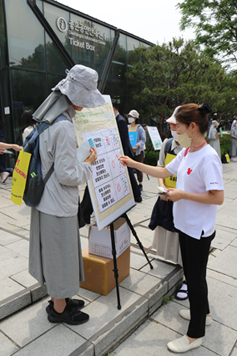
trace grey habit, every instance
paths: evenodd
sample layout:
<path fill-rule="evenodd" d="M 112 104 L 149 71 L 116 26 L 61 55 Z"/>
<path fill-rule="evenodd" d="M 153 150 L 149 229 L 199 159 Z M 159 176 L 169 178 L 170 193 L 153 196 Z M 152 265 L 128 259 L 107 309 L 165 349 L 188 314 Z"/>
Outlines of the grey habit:
<path fill-rule="evenodd" d="M 216 151 L 219 157 L 221 158 L 221 154 L 220 145 L 219 137 L 216 138 L 216 137 L 218 133 L 216 128 L 214 127 L 213 127 L 210 134 L 210 144 Z"/>
<path fill-rule="evenodd" d="M 230 152 L 230 156 L 233 157 L 237 156 L 237 139 L 233 136 L 237 137 L 237 127 L 233 127 L 230 132 L 231 139 Z"/>
<path fill-rule="evenodd" d="M 42 285 L 46 283 L 48 293 L 52 298 L 61 299 L 70 297 L 78 293 L 79 289 L 79 281 L 84 279 L 81 248 L 77 218 L 78 202 L 78 185 L 87 181 L 91 177 L 92 169 L 89 163 L 83 163 L 77 166 L 76 157 L 76 148 L 74 127 L 72 123 L 72 118 L 76 113 L 72 106 L 70 101 L 63 95 L 58 92 L 50 95 L 36 112 L 34 116 L 35 120 L 52 122 L 56 118 L 52 115 L 53 111 L 58 116 L 61 112 L 70 120 L 60 121 L 51 126 L 40 135 L 40 152 L 42 164 L 42 174 L 45 175 L 54 161 L 54 171 L 46 184 L 44 192 L 40 202 L 37 208 L 32 208 L 31 215 L 30 240 L 29 273 Z"/>
<path fill-rule="evenodd" d="M 58 121 L 42 132 L 39 143 L 42 166 L 42 173 L 44 177 L 54 162 L 54 171 L 47 182 L 39 205 L 31 210 L 29 273 L 42 285 L 46 283 L 48 294 L 55 299 L 63 299 L 77 294 L 79 289 L 79 281 L 84 279 L 81 249 L 77 217 L 78 205 L 78 185 L 86 182 L 91 178 L 92 168 L 88 162 L 77 164 L 76 151 L 76 143 L 74 127 L 72 120 L 76 113 L 71 104 L 82 107 L 94 107 L 106 104 L 105 100 L 97 89 L 98 73 L 92 69 L 81 65 L 75 65 L 67 74 L 66 79 L 60 81 L 53 91 L 40 106 L 33 115 L 34 120 L 39 122 L 46 121 L 52 124 L 61 113 L 69 120 Z"/>
<path fill-rule="evenodd" d="M 31 215 L 30 244 L 29 272 L 42 286 L 46 282 L 48 294 L 53 298 L 60 299 L 70 297 L 78 293 L 79 289 L 79 281 L 84 281 L 84 273 L 83 268 L 81 247 L 77 217 L 57 217 L 43 213 L 32 207 Z"/>
<path fill-rule="evenodd" d="M 38 206 L 31 211 L 30 243 L 29 272 L 42 285 L 46 283 L 48 293 L 52 298 L 61 299 L 70 297 L 78 293 L 79 289 L 79 281 L 84 279 L 82 257 L 78 223 L 77 219 L 78 201 L 78 184 L 82 184 L 90 178 L 92 171 L 90 164 L 84 162 L 77 165 L 76 158 L 76 151 L 75 134 L 73 124 L 69 121 L 59 121 L 51 126 L 40 135 L 40 152 L 42 164 L 42 173 L 44 177 L 54 161 L 54 170 L 45 187 L 44 193 Z M 75 113 L 74 109 L 70 106 L 63 114 L 70 119 Z"/>

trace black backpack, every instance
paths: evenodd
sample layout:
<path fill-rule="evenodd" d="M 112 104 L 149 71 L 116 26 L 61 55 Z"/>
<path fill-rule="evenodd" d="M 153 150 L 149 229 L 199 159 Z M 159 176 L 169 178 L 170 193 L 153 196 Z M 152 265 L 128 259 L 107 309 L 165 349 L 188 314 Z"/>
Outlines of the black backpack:
<path fill-rule="evenodd" d="M 27 137 L 23 144 L 24 151 L 32 154 L 29 166 L 24 194 L 23 199 L 26 205 L 32 207 L 36 207 L 39 203 L 43 194 L 44 188 L 47 181 L 50 177 L 53 172 L 54 168 L 54 163 L 51 167 L 43 180 L 41 166 L 41 160 L 39 150 L 39 135 L 50 126 L 59 121 L 64 120 L 68 120 L 67 116 L 61 115 L 54 120 L 52 124 L 45 122 L 37 123 L 35 127 Z"/>

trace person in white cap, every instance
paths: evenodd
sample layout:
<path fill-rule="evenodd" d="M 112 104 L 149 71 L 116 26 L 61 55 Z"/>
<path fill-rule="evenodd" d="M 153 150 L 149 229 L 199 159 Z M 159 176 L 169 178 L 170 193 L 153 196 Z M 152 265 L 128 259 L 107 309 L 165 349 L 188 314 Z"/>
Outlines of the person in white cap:
<path fill-rule="evenodd" d="M 221 133 L 216 131 L 219 125 L 218 121 L 214 120 L 213 120 L 211 125 L 209 131 L 208 137 L 210 140 L 209 144 L 215 149 L 219 157 L 221 158 L 221 154 L 220 145 L 219 137 L 221 136 Z"/>
<path fill-rule="evenodd" d="M 182 265 L 182 261 L 181 256 L 179 242 L 179 234 L 175 231 L 173 221 L 173 212 L 172 214 L 173 205 L 173 201 L 166 201 L 161 197 L 159 197 L 153 209 L 151 220 L 149 226 L 153 231 L 155 228 L 152 246 L 156 251 L 157 257 L 176 264 Z M 159 158 L 157 165 L 159 167 L 164 167 L 175 158 L 177 154 L 184 148 L 177 142 L 176 121 L 175 114 L 180 106 L 178 106 L 174 111 L 171 117 L 165 121 L 170 125 L 172 138 L 164 140 L 160 149 Z M 177 178 L 176 176 L 172 176 L 165 179 L 158 178 L 158 186 L 166 188 L 175 188 Z M 181 287 L 175 295 L 175 298 L 179 300 L 184 300 L 188 298 L 188 294 L 186 281 L 184 281 Z"/>
<path fill-rule="evenodd" d="M 98 75 L 96 71 L 82 65 L 76 65 L 67 73 L 67 77 L 56 85 L 53 91 L 33 115 L 34 120 L 52 123 L 49 127 L 40 134 L 39 145 L 43 178 L 54 163 L 54 170 L 47 182 L 39 205 L 31 210 L 30 243 L 29 272 L 42 285 L 46 283 L 48 294 L 52 297 L 46 309 L 49 321 L 53 323 L 64 323 L 75 325 L 88 321 L 89 315 L 80 311 L 84 304 L 82 300 L 69 298 L 79 293 L 79 281 L 84 279 L 83 265 L 78 223 L 78 202 L 79 198 L 78 185 L 84 183 L 89 180 L 92 174 L 92 165 L 97 157 L 96 151 L 91 148 L 91 155 L 82 163 L 78 165 L 76 152 L 77 144 L 76 134 L 73 123 L 73 118 L 77 111 L 81 111 L 83 107 L 91 108 L 104 105 L 105 101 L 97 88 Z M 66 119 L 54 122 L 55 118 L 62 115 Z"/>
<path fill-rule="evenodd" d="M 129 133 L 135 132 L 136 134 L 136 143 L 134 147 L 133 145 L 134 156 L 134 160 L 142 163 L 144 159 L 145 155 L 144 153 L 146 140 L 146 135 L 144 130 L 140 124 L 138 122 L 139 117 L 139 113 L 135 110 L 133 109 L 126 115 L 128 119 L 128 123 L 130 124 L 128 129 Z M 143 188 L 142 181 L 143 183 L 143 174 L 140 170 L 136 170 L 138 182 L 140 190 L 141 192 Z"/>

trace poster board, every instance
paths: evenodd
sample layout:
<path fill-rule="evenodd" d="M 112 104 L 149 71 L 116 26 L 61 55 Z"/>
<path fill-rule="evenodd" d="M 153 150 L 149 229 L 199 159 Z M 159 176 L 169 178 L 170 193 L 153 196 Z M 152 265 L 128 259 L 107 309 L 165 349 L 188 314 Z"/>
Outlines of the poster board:
<path fill-rule="evenodd" d="M 132 147 L 135 147 L 137 142 L 137 131 L 132 131 L 130 132 L 129 133 L 129 139 Z"/>
<path fill-rule="evenodd" d="M 160 135 L 156 126 L 146 126 L 148 131 L 149 136 L 151 140 L 154 150 L 160 150 L 162 143 L 162 139 L 161 141 Z"/>
<path fill-rule="evenodd" d="M 93 138 L 97 152 L 97 158 L 92 167 L 92 177 L 88 182 L 88 186 L 93 207 L 97 224 L 99 230 L 107 226 L 135 205 L 132 189 L 128 173 L 127 168 L 122 165 L 118 159 L 119 156 L 123 154 L 122 146 L 117 125 L 112 106 L 111 100 L 109 95 L 103 95 L 106 102 L 104 106 L 93 108 L 85 108 L 80 112 L 78 112 L 74 119 L 76 130 L 78 134 L 79 143 L 81 144 L 90 138 Z"/>

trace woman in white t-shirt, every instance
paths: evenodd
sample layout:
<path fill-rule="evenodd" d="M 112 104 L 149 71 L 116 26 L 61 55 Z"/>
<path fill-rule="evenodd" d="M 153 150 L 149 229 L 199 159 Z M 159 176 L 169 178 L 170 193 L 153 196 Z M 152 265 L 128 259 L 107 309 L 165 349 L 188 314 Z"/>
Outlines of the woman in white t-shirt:
<path fill-rule="evenodd" d="M 179 315 L 190 321 L 187 334 L 182 337 L 166 344 L 171 351 L 181 353 L 201 346 L 203 337 L 205 333 L 205 325 L 210 325 L 212 321 L 210 313 L 207 294 L 206 269 L 211 242 L 215 235 L 215 222 L 217 206 L 222 204 L 224 199 L 224 190 L 222 176 L 222 164 L 215 150 L 205 142 L 204 134 L 208 128 L 208 114 L 212 112 L 210 105 L 185 104 L 180 106 L 175 115 L 177 127 L 178 141 L 185 148 L 165 167 L 155 167 L 136 162 L 126 156 L 119 157 L 122 164 L 138 169 L 149 175 L 162 178 L 166 178 L 172 175 L 177 175 L 176 189 L 170 188 L 167 193 L 168 199 L 174 202 L 173 212 L 175 229 L 179 230 L 179 238 L 184 271 L 189 293 L 190 310 L 181 310 Z"/>

